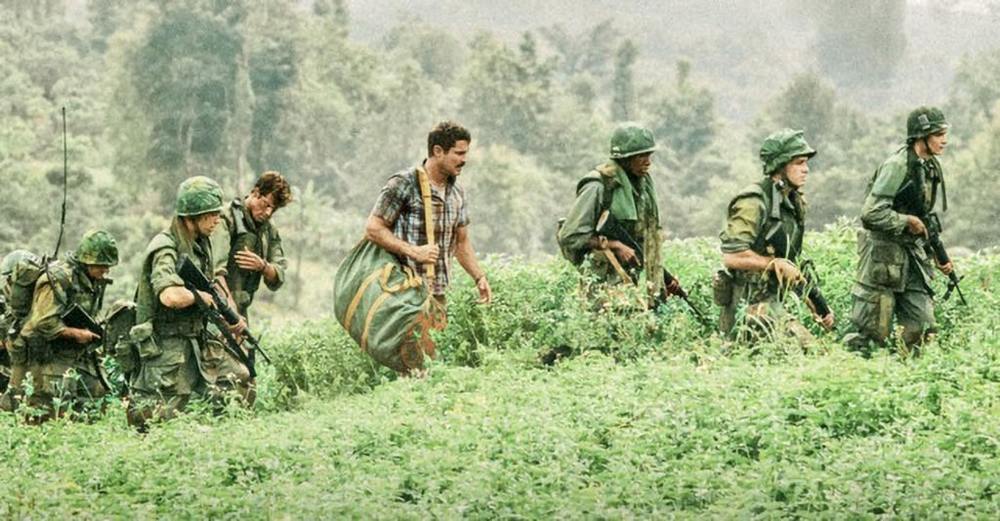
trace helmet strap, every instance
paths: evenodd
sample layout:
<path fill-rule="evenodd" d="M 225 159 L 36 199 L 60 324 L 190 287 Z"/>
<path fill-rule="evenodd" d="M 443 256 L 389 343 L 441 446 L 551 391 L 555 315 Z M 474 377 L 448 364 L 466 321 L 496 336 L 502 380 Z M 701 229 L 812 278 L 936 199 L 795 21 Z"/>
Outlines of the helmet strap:
<path fill-rule="evenodd" d="M 908 144 L 915 154 L 922 160 L 926 160 L 933 156 L 931 152 L 928 140 L 929 135 L 925 135 L 921 137 L 908 140 Z M 922 145 L 922 151 L 919 145 Z"/>

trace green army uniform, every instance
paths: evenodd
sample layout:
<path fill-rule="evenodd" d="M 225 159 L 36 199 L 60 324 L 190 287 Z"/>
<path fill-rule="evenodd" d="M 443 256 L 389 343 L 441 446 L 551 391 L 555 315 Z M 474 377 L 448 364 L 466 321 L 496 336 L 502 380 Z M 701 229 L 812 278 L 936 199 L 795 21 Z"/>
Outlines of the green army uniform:
<path fill-rule="evenodd" d="M 643 250 L 642 266 L 661 266 L 662 237 L 655 189 L 650 175 L 630 176 L 616 160 L 654 151 L 656 147 L 651 132 L 634 124 L 624 124 L 617 129 L 612 137 L 611 160 L 597 167 L 578 182 L 576 199 L 557 235 L 557 240 L 564 255 L 576 265 L 589 266 L 586 272 L 607 286 L 621 284 L 625 277 L 633 278 L 638 275 L 638 271 L 619 270 L 612 259 L 614 255 L 609 249 L 593 250 L 591 240 L 598 235 L 597 226 L 602 213 L 607 210 Z M 658 295 L 664 286 L 662 269 L 647 270 L 647 288 L 650 296 Z"/>
<path fill-rule="evenodd" d="M 903 340 L 909 347 L 918 344 L 935 331 L 934 307 L 931 286 L 933 276 L 932 253 L 924 237 L 907 231 L 907 214 L 923 219 L 934 210 L 939 189 L 944 192 L 943 169 L 934 156 L 925 160 L 918 157 L 912 147 L 912 141 L 949 128 L 940 110 L 920 108 L 911 113 L 908 123 L 908 144 L 889 157 L 877 170 L 869 186 L 861 216 L 863 230 L 859 232 L 859 262 L 852 294 L 851 331 L 844 340 L 849 347 L 865 351 L 870 341 L 883 345 L 891 333 L 893 316 L 903 329 Z M 925 121 L 923 125 L 918 119 L 922 113 Z"/>
<path fill-rule="evenodd" d="M 185 408 L 192 394 L 209 395 L 215 383 L 225 348 L 207 334 L 206 319 L 196 305 L 180 309 L 171 309 L 160 303 L 159 296 L 167 288 L 185 285 L 176 268 L 180 255 L 186 255 L 204 273 L 211 273 L 213 266 L 211 243 L 208 237 L 189 238 L 180 217 L 198 215 L 222 210 L 222 189 L 211 179 L 199 176 L 186 180 L 179 189 L 177 215 L 170 227 L 155 236 L 146 248 L 138 286 L 136 306 L 136 323 L 129 335 L 138 352 L 140 364 L 130 380 L 131 400 L 129 414 L 130 423 L 142 427 L 149 418 L 169 419 Z"/>
<path fill-rule="evenodd" d="M 11 330 L 19 328 L 18 319 L 11 308 L 13 286 L 16 275 L 15 271 L 20 263 L 25 260 L 37 264 L 42 261 L 35 255 L 25 250 L 14 250 L 6 255 L 0 262 L 0 392 L 5 391 L 11 375 L 11 366 L 10 353 L 12 338 L 10 338 Z M 0 410 L 4 406 L 0 404 Z"/>
<path fill-rule="evenodd" d="M 237 312 L 249 322 L 248 312 L 262 280 L 271 291 L 276 291 L 284 284 L 288 263 L 285 257 L 279 232 L 269 221 L 257 223 L 241 198 L 237 198 L 228 203 L 222 210 L 222 218 L 211 238 L 214 257 L 214 276 L 223 276 L 237 308 Z M 250 377 L 248 369 L 227 351 L 219 368 L 220 384 L 226 382 L 252 404 L 253 392 L 248 388 Z M 235 261 L 235 252 L 249 250 L 273 266 L 278 278 L 273 283 L 266 280 L 262 273 L 241 269 Z"/>
<path fill-rule="evenodd" d="M 249 209 L 244 206 L 243 200 L 235 199 L 226 205 L 222 212 L 222 219 L 212 236 L 212 245 L 215 255 L 215 275 L 225 277 L 229 289 L 237 306 L 237 310 L 243 317 L 248 318 L 247 313 L 262 279 L 269 290 L 276 291 L 284 284 L 288 263 L 285 257 L 279 232 L 269 221 L 258 223 L 254 220 Z M 262 273 L 245 270 L 239 267 L 235 260 L 235 252 L 249 249 L 274 267 L 278 279 L 272 283 L 263 278 Z"/>
<path fill-rule="evenodd" d="M 742 189 L 729 203 L 724 228 L 720 234 L 721 252 L 725 254 L 750 250 L 761 256 L 783 258 L 794 262 L 801 254 L 805 226 L 806 202 L 802 194 L 771 179 L 771 175 L 794 158 L 802 156 L 812 157 L 815 153 L 802 136 L 802 132 L 785 129 L 767 137 L 761 151 L 765 178 Z M 723 334 L 751 342 L 762 336 L 789 336 L 804 348 L 814 340 L 812 334 L 784 309 L 783 301 L 786 293 L 772 271 L 757 273 L 740 270 L 720 270 L 713 282 L 716 304 L 721 306 L 719 328 Z M 746 328 L 737 328 L 740 308 L 745 308 L 744 317 Z"/>
<path fill-rule="evenodd" d="M 107 232 L 98 230 L 85 234 L 76 252 L 67 255 L 63 261 L 51 263 L 35 284 L 30 311 L 12 347 L 13 364 L 26 366 L 26 376 L 30 377 L 32 390 L 27 402 L 29 406 L 43 410 L 52 415 L 60 415 L 71 409 L 80 413 L 87 404 L 98 400 L 108 393 L 106 375 L 94 352 L 100 339 L 85 345 L 60 336 L 67 327 L 62 317 L 76 304 L 95 320 L 102 307 L 107 280 L 91 280 L 86 271 L 88 265 L 109 267 L 118 264 L 118 251 L 114 240 Z M 58 398 L 60 410 L 54 410 Z"/>

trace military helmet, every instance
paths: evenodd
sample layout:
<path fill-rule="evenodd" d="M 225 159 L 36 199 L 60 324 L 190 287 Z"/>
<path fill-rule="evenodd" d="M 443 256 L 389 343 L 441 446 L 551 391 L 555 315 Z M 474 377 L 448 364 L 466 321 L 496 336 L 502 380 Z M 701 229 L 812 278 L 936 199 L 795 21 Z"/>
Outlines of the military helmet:
<path fill-rule="evenodd" d="M 652 152 L 657 149 L 652 132 L 648 129 L 636 123 L 631 122 L 627 122 L 618 126 L 613 133 L 610 142 L 610 157 L 613 159 L 619 159 L 641 154 Z"/>
<path fill-rule="evenodd" d="M 211 212 L 218 212 L 222 210 L 223 204 L 223 191 L 217 182 L 205 176 L 196 176 L 187 179 L 181 183 L 178 191 L 176 205 L 176 216 L 193 216 Z"/>
<path fill-rule="evenodd" d="M 811 158 L 818 152 L 808 144 L 804 137 L 804 132 L 800 130 L 794 130 L 786 128 L 771 134 L 764 139 L 759 155 L 763 165 L 763 175 L 770 175 L 796 157 L 805 156 Z"/>
<path fill-rule="evenodd" d="M 40 264 L 41 260 L 37 255 L 29 251 L 21 249 L 17 249 L 7 254 L 0 262 L 0 276 L 6 276 L 12 273 L 16 265 L 22 261 L 27 260 L 36 264 Z"/>
<path fill-rule="evenodd" d="M 76 250 L 75 255 L 76 260 L 82 264 L 88 265 L 107 266 L 113 266 L 118 264 L 119 260 L 119 255 L 116 242 L 109 232 L 102 230 L 93 230 L 86 233 L 81 240 Z"/>
<path fill-rule="evenodd" d="M 930 107 L 922 106 L 912 110 L 907 119 L 907 140 L 921 139 L 949 128 L 950 126 L 941 110 L 935 107 Z"/>

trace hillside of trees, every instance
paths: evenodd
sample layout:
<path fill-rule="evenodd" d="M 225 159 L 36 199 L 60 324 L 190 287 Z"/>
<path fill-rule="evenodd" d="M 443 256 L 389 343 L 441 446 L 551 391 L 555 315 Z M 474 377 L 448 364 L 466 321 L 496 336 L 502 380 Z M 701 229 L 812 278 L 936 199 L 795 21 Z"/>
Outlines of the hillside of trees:
<path fill-rule="evenodd" d="M 62 187 L 61 106 L 69 112 L 69 199 L 65 252 L 87 228 L 106 227 L 118 238 L 125 262 L 114 270 L 116 296 L 131 295 L 142 247 L 166 222 L 179 181 L 198 173 L 218 179 L 232 197 L 245 192 L 258 173 L 271 168 L 285 173 L 295 185 L 295 202 L 275 216 L 292 263 L 289 284 L 281 292 L 261 295 L 270 310 L 309 316 L 328 311 L 332 271 L 356 240 L 380 186 L 390 174 L 422 160 L 426 131 L 438 120 L 453 118 L 473 131 L 472 156 L 461 181 L 469 194 L 473 241 L 480 253 L 536 258 L 555 253 L 554 226 L 559 213 L 571 203 L 576 179 L 605 159 L 609 133 L 617 121 L 636 120 L 653 128 L 660 146 L 653 163 L 664 223 L 671 238 L 716 236 L 729 195 L 760 174 L 755 152 L 763 135 L 785 126 L 803 128 L 818 151 L 808 184 L 809 224 L 814 229 L 857 215 L 866 183 L 879 162 L 902 144 L 905 116 L 910 107 L 929 102 L 941 103 L 953 124 L 949 153 L 944 158 L 951 206 L 944 219 L 948 244 L 977 249 L 998 243 L 992 221 L 1000 209 L 995 175 L 1000 164 L 1000 48 L 977 36 L 995 11 L 977 17 L 954 12 L 936 25 L 937 45 L 927 47 L 917 37 L 933 7 L 889 0 L 871 3 L 878 16 L 847 34 L 838 33 L 820 2 L 803 2 L 804 13 L 786 4 L 776 15 L 789 45 L 776 47 L 772 67 L 763 48 L 751 38 L 724 39 L 717 28 L 700 28 L 690 2 L 677 2 L 679 23 L 690 20 L 687 31 L 639 32 L 608 6 L 609 17 L 550 24 L 552 12 L 516 31 L 518 16 L 497 25 L 497 31 L 446 31 L 447 18 L 426 9 L 419 18 L 382 16 L 382 32 L 355 34 L 385 7 L 350 12 L 357 4 L 330 0 L 308 2 L 49 0 L 5 2 L 0 29 L 0 177 L 7 188 L 1 194 L 0 248 L 50 252 L 56 243 Z M 871 56 L 850 54 L 874 43 L 881 49 Z M 919 81 L 904 73 L 917 64 L 924 68 Z M 590 13 L 604 5 L 596 0 L 582 4 Z M 727 68 L 738 81 L 715 80 Z M 796 34 L 809 42 L 795 48 Z"/>

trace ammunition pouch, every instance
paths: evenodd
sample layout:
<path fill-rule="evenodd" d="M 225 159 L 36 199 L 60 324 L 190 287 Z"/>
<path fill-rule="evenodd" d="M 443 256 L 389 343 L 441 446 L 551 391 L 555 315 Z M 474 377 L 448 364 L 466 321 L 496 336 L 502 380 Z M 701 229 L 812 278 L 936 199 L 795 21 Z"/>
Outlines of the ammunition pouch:
<path fill-rule="evenodd" d="M 858 246 L 860 262 L 858 268 L 858 281 L 869 286 L 887 289 L 893 291 L 902 291 L 905 284 L 908 259 L 908 250 L 913 251 L 920 249 L 906 237 L 896 237 L 873 231 L 866 231 L 859 234 L 859 242 Z"/>
<path fill-rule="evenodd" d="M 155 334 L 162 337 L 171 336 L 196 337 L 200 336 L 205 329 L 205 320 L 200 311 L 196 309 L 190 309 L 180 313 L 165 313 L 162 315 L 157 315 L 151 322 Z"/>
<path fill-rule="evenodd" d="M 30 364 L 45 364 L 52 360 L 54 352 L 52 343 L 41 339 L 32 337 L 30 338 L 21 337 L 25 348 L 25 355 L 24 359 Z"/>
<path fill-rule="evenodd" d="M 871 244 L 871 258 L 870 273 L 871 281 L 877 285 L 889 287 L 902 286 L 906 261 L 906 252 L 902 246 L 893 242 L 873 240 Z"/>
<path fill-rule="evenodd" d="M 120 347 L 127 352 L 133 348 L 137 357 L 136 363 L 140 360 L 144 361 L 158 356 L 163 353 L 163 349 L 158 343 L 155 338 L 153 323 L 149 321 L 136 325 L 129 330 L 128 340 L 123 340 L 122 344 L 128 344 Z"/>

